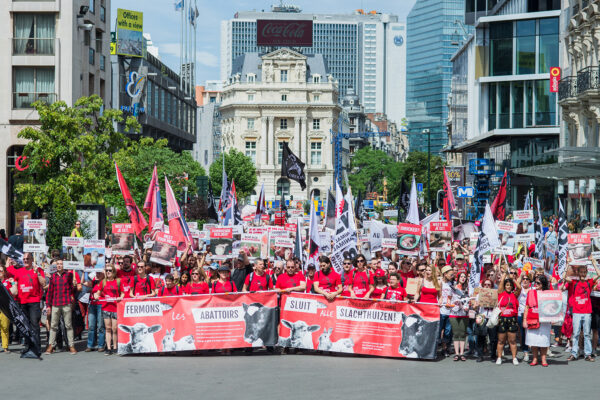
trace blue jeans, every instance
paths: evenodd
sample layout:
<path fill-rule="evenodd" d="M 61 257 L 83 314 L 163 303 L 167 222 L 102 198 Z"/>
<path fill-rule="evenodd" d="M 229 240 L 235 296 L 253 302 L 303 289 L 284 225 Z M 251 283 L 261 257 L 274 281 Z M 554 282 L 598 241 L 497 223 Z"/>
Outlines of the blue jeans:
<path fill-rule="evenodd" d="M 451 343 L 452 339 L 452 332 L 450 322 L 449 315 L 442 315 L 444 314 L 440 315 L 440 327 L 438 337 L 438 342 L 441 335 L 442 331 L 444 332 L 442 342 L 447 344 Z"/>
<path fill-rule="evenodd" d="M 529 348 L 528 347 L 525 343 L 526 339 L 526 329 L 523 328 L 523 315 L 519 315 L 521 316 L 518 316 L 518 322 L 520 330 L 521 346 L 521 350 L 524 352 L 529 352 Z"/>
<path fill-rule="evenodd" d="M 573 344 L 571 354 L 575 357 L 577 357 L 579 348 L 578 343 L 580 333 L 583 328 L 584 342 L 584 353 L 586 357 L 591 355 L 592 351 L 591 336 L 591 314 L 585 314 L 573 313 Z"/>
<path fill-rule="evenodd" d="M 94 344 L 97 336 L 97 342 L 98 348 L 103 348 L 105 345 L 105 334 L 104 321 L 102 318 L 102 314 L 101 305 L 90 305 L 88 309 L 88 323 L 89 327 L 88 336 L 87 347 L 94 349 Z"/>

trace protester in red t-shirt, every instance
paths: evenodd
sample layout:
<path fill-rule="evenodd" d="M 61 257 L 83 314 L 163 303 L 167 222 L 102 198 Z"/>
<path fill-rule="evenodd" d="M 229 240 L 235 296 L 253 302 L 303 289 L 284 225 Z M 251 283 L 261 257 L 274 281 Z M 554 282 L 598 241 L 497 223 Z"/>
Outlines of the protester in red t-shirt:
<path fill-rule="evenodd" d="M 360 298 L 369 298 L 374 289 L 374 274 L 367 270 L 366 265 L 366 260 L 363 255 L 356 256 L 356 268 L 352 272 L 352 276 L 350 286 L 350 296 Z"/>
<path fill-rule="evenodd" d="M 306 290 L 305 288 L 306 293 L 313 293 L 314 278 L 316 273 L 316 266 L 312 263 L 311 263 L 307 265 L 306 270 L 305 279 L 306 277 Z"/>
<path fill-rule="evenodd" d="M 508 341 L 512 356 L 514 365 L 518 365 L 517 352 L 516 336 L 519 329 L 517 317 L 518 313 L 519 303 L 517 298 L 520 293 L 520 288 L 516 287 L 514 281 L 504 272 L 498 288 L 498 306 L 501 311 L 497 328 L 498 332 L 497 359 L 495 364 L 500 365 L 502 362 L 502 356 L 504 347 L 507 341 Z"/>
<path fill-rule="evenodd" d="M 279 293 L 300 292 L 304 292 L 306 288 L 306 280 L 301 272 L 296 272 L 295 264 L 293 260 L 287 260 L 285 268 L 285 272 L 278 277 L 276 284 L 276 289 Z"/>
<path fill-rule="evenodd" d="M 352 282 L 354 274 L 352 259 L 347 258 L 343 260 L 343 270 L 341 274 L 342 290 L 341 296 L 349 297 L 352 296 L 351 292 Z"/>
<path fill-rule="evenodd" d="M 403 259 L 400 265 L 400 275 L 404 283 L 406 282 L 408 278 L 414 278 L 416 277 L 413 269 L 412 268 L 412 264 L 410 260 L 408 259 Z"/>
<path fill-rule="evenodd" d="M 266 273 L 264 265 L 264 261 L 261 259 L 257 259 L 254 264 L 254 272 L 247 275 L 244 283 L 242 291 L 245 292 L 249 291 L 252 292 L 269 290 L 273 289 L 273 282 L 271 277 Z"/>
<path fill-rule="evenodd" d="M 117 271 L 117 278 L 119 278 L 124 292 L 125 298 L 130 298 L 130 292 L 133 284 L 133 280 L 136 274 L 136 270 L 141 267 L 145 270 L 146 265 L 144 261 L 139 261 L 134 270 L 130 261 L 131 260 L 129 256 L 125 256 L 123 259 L 123 263 L 121 267 Z"/>
<path fill-rule="evenodd" d="M 218 269 L 219 279 L 212 284 L 211 291 L 212 294 L 227 293 L 232 293 L 237 292 L 237 288 L 235 284 L 231 279 L 231 267 L 229 263 L 223 263 Z"/>
<path fill-rule="evenodd" d="M 320 269 L 315 275 L 314 290 L 317 294 L 321 294 L 326 298 L 331 301 L 341 294 L 342 290 L 341 278 L 339 274 L 332 269 L 332 265 L 330 259 L 325 256 L 319 257 Z"/>
<path fill-rule="evenodd" d="M 158 289 L 158 296 L 178 296 L 183 294 L 183 289 L 176 285 L 174 276 L 171 274 L 167 274 L 165 278 L 165 285 Z"/>
<path fill-rule="evenodd" d="M 138 265 L 136 269 L 137 269 L 137 274 L 132 278 L 130 283 L 131 287 L 130 292 L 130 297 L 134 298 L 143 299 L 156 296 L 156 288 L 154 279 L 146 273 L 145 265 Z"/>
<path fill-rule="evenodd" d="M 191 276 L 191 280 L 185 287 L 185 294 L 192 295 L 209 294 L 209 286 L 205 279 L 207 279 L 206 274 L 202 268 L 196 267 L 192 269 Z"/>
<path fill-rule="evenodd" d="M 40 323 L 41 313 L 40 302 L 42 297 L 43 289 L 45 285 L 45 275 L 43 269 L 34 266 L 33 261 L 33 254 L 28 252 L 24 254 L 23 260 L 24 266 L 13 270 L 13 275 L 18 287 L 18 300 L 24 313 L 29 319 L 36 335 L 38 343 L 40 343 Z M 30 345 L 26 340 L 25 351 L 29 351 Z"/>
<path fill-rule="evenodd" d="M 401 278 L 399 274 L 395 273 L 391 273 L 388 278 L 389 282 L 389 286 L 383 294 L 382 293 L 381 299 L 390 300 L 402 301 L 408 296 L 405 290 L 400 284 Z"/>
<path fill-rule="evenodd" d="M 117 352 L 117 302 L 124 298 L 120 284 L 120 278 L 116 278 L 117 273 L 116 269 L 112 264 L 105 267 L 105 279 L 100 282 L 94 289 L 94 296 L 97 300 L 102 299 L 102 313 L 105 327 L 106 345 L 105 355 L 110 355 Z"/>

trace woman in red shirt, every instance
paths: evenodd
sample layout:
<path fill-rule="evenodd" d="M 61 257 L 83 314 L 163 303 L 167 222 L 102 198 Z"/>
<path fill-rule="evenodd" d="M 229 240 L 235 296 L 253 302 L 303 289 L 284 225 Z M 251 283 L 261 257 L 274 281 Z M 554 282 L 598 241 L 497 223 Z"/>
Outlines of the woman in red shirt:
<path fill-rule="evenodd" d="M 229 263 L 225 263 L 218 268 L 219 280 L 213 283 L 211 289 L 212 294 L 227 293 L 231 293 L 238 292 L 235 283 L 231 279 L 231 272 Z"/>
<path fill-rule="evenodd" d="M 207 282 L 206 283 L 207 278 L 206 274 L 202 268 L 196 267 L 192 269 L 191 276 L 191 281 L 185 286 L 184 293 L 190 295 L 209 294 L 209 286 Z"/>
<path fill-rule="evenodd" d="M 378 269 L 375 273 L 373 288 L 371 291 L 370 298 L 373 299 L 381 299 L 385 292 L 387 288 L 387 280 L 385 271 L 382 269 Z"/>
<path fill-rule="evenodd" d="M 105 279 L 98 284 L 94 290 L 94 296 L 97 300 L 101 298 L 104 300 L 102 304 L 102 313 L 105 325 L 106 345 L 105 355 L 110 355 L 117 352 L 117 302 L 123 298 L 123 294 L 117 274 L 116 268 L 111 264 L 106 267 L 105 272 Z"/>
<path fill-rule="evenodd" d="M 436 275 L 437 268 L 433 268 L 429 264 L 425 269 L 424 277 L 419 283 L 419 287 L 417 291 L 417 295 L 415 299 L 416 302 L 431 303 L 438 304 L 441 292 L 441 288 L 440 283 Z"/>
<path fill-rule="evenodd" d="M 370 298 L 374 288 L 374 279 L 373 274 L 368 271 L 367 268 L 366 260 L 363 255 L 358 255 L 355 260 L 355 269 L 351 273 L 350 292 L 350 296 L 362 298 Z"/>
<path fill-rule="evenodd" d="M 401 284 L 401 278 L 399 274 L 395 272 L 389 273 L 389 286 L 384 292 L 381 297 L 381 299 L 388 300 L 403 301 L 407 297 L 407 293 Z"/>
<path fill-rule="evenodd" d="M 519 329 L 517 320 L 519 303 L 517 297 L 520 293 L 520 289 L 516 288 L 514 281 L 508 277 L 505 271 L 498 286 L 498 306 L 501 311 L 497 328 L 498 332 L 497 359 L 495 364 L 500 365 L 502 362 L 502 355 L 505 343 L 508 341 L 512 356 L 514 365 L 518 365 L 516 337 Z"/>

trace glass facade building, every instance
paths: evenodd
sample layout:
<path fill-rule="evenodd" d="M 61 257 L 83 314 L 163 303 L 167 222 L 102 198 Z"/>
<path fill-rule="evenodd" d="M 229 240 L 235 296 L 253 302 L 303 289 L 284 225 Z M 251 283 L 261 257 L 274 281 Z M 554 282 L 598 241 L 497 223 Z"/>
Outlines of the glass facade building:
<path fill-rule="evenodd" d="M 426 129 L 430 131 L 431 149 L 433 154 L 438 153 L 447 142 L 446 123 L 448 115 L 448 98 L 452 77 L 452 68 L 451 57 L 458 49 L 458 45 L 463 39 L 463 26 L 467 33 L 472 31 L 472 27 L 463 25 L 465 10 L 464 0 L 421 0 L 416 2 L 407 19 L 407 78 L 406 101 L 406 116 L 409 122 L 409 143 L 411 151 L 428 151 L 428 135 L 421 133 Z"/>

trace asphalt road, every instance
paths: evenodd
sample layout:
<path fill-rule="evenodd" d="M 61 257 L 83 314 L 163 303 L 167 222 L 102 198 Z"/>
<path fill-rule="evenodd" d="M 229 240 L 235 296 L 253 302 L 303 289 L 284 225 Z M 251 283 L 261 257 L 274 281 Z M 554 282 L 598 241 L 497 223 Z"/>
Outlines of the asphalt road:
<path fill-rule="evenodd" d="M 411 399 L 454 398 L 466 399 L 497 398 L 525 399 L 540 398 L 549 399 L 596 398 L 600 361 L 591 363 L 581 360 L 567 364 L 565 353 L 561 347 L 560 357 L 552 358 L 550 368 L 532 367 L 524 363 L 514 367 L 508 360 L 500 367 L 490 362 L 477 363 L 473 360 L 455 362 L 450 358 L 438 361 L 418 361 L 357 356 L 328 356 L 312 354 L 288 355 L 247 354 L 240 351 L 227 356 L 216 353 L 202 356 L 106 356 L 102 353 L 80 353 L 74 355 L 64 352 L 46 356 L 42 360 L 20 359 L 18 353 L 0 354 L 0 389 L 7 399 L 33 399 L 37 398 L 68 399 L 97 398 L 112 399 L 165 399 L 170 395 L 180 399 L 309 399 L 316 398 L 345 399 L 368 399 L 407 398 Z"/>

